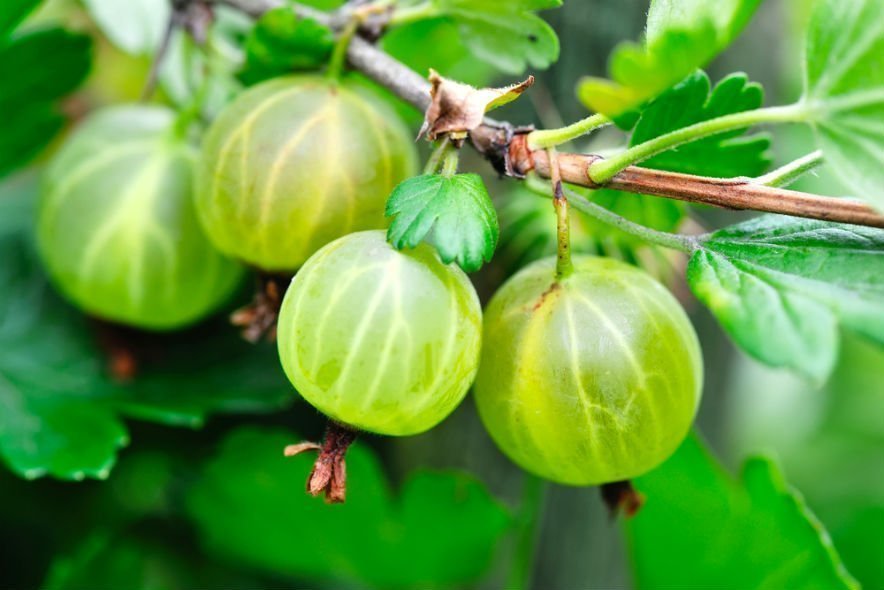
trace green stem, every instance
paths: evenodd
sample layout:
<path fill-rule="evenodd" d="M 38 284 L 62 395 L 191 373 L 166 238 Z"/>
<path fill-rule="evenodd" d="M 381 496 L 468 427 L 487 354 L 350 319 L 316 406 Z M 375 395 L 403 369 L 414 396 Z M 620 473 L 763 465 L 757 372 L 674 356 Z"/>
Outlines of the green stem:
<path fill-rule="evenodd" d="M 686 143 L 728 131 L 746 128 L 757 124 L 799 122 L 806 121 L 809 110 L 805 103 L 798 103 L 786 106 L 764 108 L 732 114 L 700 122 L 657 137 L 632 147 L 611 158 L 596 161 L 589 167 L 589 177 L 594 183 L 604 184 L 625 168 L 662 152 Z"/>
<path fill-rule="evenodd" d="M 698 243 L 697 238 L 655 230 L 629 220 L 591 201 L 571 190 L 564 190 L 564 194 L 571 206 L 585 214 L 649 243 L 684 252 L 689 253 L 696 249 Z M 545 182 L 532 175 L 527 179 L 526 186 L 539 195 L 548 196 Z M 625 194 L 623 198 L 629 198 Z"/>
<path fill-rule="evenodd" d="M 557 222 L 557 250 L 556 279 L 561 280 L 573 274 L 573 264 L 571 256 L 570 223 L 568 200 L 564 197 L 563 186 L 558 161 L 558 156 L 554 147 L 547 150 L 549 159 L 553 189 L 553 201 Z"/>
<path fill-rule="evenodd" d="M 518 528 L 518 537 L 513 561 L 506 587 L 509 590 L 524 590 L 530 587 L 532 580 L 541 523 L 546 493 L 548 486 L 545 481 L 531 474 L 525 473 L 523 482 L 522 502 L 517 516 Z"/>
<path fill-rule="evenodd" d="M 354 20 L 347 24 L 337 41 L 330 59 L 327 72 L 329 79 L 336 82 L 339 81 L 343 73 L 346 60 L 348 47 L 359 26 L 358 21 Z"/>
<path fill-rule="evenodd" d="M 459 151 L 452 145 L 445 151 L 442 163 L 440 173 L 444 176 L 449 178 L 456 174 L 459 162 Z"/>
<path fill-rule="evenodd" d="M 392 15 L 389 22 L 389 26 L 398 26 L 440 16 L 442 12 L 436 5 L 430 2 L 426 2 L 418 5 L 401 7 L 396 9 Z"/>
<path fill-rule="evenodd" d="M 587 134 L 594 130 L 612 123 L 610 119 L 604 115 L 600 114 L 595 114 L 590 116 L 565 127 L 554 129 L 533 131 L 529 134 L 527 139 L 530 149 L 534 150 L 554 147 L 571 141 Z"/>
<path fill-rule="evenodd" d="M 429 175 L 437 172 L 447 152 L 454 148 L 447 134 L 440 142 L 433 152 L 428 160 L 423 172 L 424 175 Z"/>
<path fill-rule="evenodd" d="M 769 173 L 751 180 L 753 183 L 772 187 L 784 187 L 789 185 L 805 174 L 820 166 L 824 161 L 824 154 L 820 149 L 791 162 Z"/>

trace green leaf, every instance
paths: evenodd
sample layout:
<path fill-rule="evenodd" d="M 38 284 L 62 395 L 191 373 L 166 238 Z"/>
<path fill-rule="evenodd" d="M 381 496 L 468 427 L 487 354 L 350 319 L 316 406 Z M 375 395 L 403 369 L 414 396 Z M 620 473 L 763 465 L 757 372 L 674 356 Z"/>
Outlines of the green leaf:
<path fill-rule="evenodd" d="M 299 438 L 290 432 L 264 429 L 239 429 L 226 440 L 219 455 L 206 467 L 188 498 L 189 511 L 199 528 L 206 548 L 269 572 L 311 579 L 353 580 L 380 588 L 461 586 L 485 573 L 501 536 L 512 522 L 509 515 L 474 479 L 460 474 L 417 472 L 408 477 L 395 499 L 375 457 L 358 443 L 347 454 L 347 499 L 345 504 L 329 505 L 304 493 L 304 484 L 315 458 L 302 455 L 287 459 L 282 456 L 282 449 Z"/>
<path fill-rule="evenodd" d="M 129 439 L 120 413 L 172 424 L 199 425 L 207 412 L 272 410 L 293 396 L 271 351 L 251 348 L 221 322 L 190 335 L 153 336 L 152 356 L 146 356 L 132 385 L 116 385 L 106 376 L 104 356 L 97 346 L 94 331 L 82 316 L 57 299 L 43 276 L 28 233 L 32 224 L 32 198 L 0 193 L 0 391 L 0 457 L 16 473 L 29 478 L 50 475 L 68 480 L 107 476 L 119 449 Z"/>
<path fill-rule="evenodd" d="M 17 27 L 24 18 L 40 4 L 41 0 L 4 0 L 0 6 L 0 46 L 5 45 L 7 36 Z"/>
<path fill-rule="evenodd" d="M 705 238 L 692 256 L 687 271 L 689 285 L 698 298 L 712 311 L 736 343 L 756 359 L 775 367 L 784 367 L 817 381 L 822 381 L 831 372 L 837 355 L 839 323 L 884 345 L 884 230 L 773 216 L 763 216 L 751 221 L 718 231 Z"/>
<path fill-rule="evenodd" d="M 417 72 L 425 74 L 434 69 L 447 78 L 461 81 L 479 88 L 491 86 L 496 70 L 490 65 L 473 57 L 463 43 L 457 25 L 448 18 L 439 17 L 420 21 L 391 29 L 380 41 L 385 51 Z"/>
<path fill-rule="evenodd" d="M 804 99 L 808 107 L 811 121 L 816 130 L 819 145 L 838 177 L 860 197 L 869 201 L 880 209 L 884 209 L 884 68 L 882 64 L 884 53 L 884 4 L 879 0 L 819 0 L 808 30 L 806 54 L 806 86 Z"/>
<path fill-rule="evenodd" d="M 630 139 L 630 147 L 690 125 L 726 115 L 759 108 L 763 102 L 763 88 L 758 84 L 749 82 L 747 76 L 741 73 L 732 74 L 721 80 L 712 90 L 708 76 L 703 71 L 697 71 L 653 101 L 644 109 Z M 719 134 L 674 148 L 644 161 L 642 165 L 656 169 L 724 178 L 729 177 L 761 175 L 771 163 L 768 151 L 771 143 L 768 134 L 745 136 L 746 128 Z"/>
<path fill-rule="evenodd" d="M 64 118 L 54 103 L 79 85 L 89 71 L 91 56 L 91 44 L 88 37 L 70 33 L 61 29 L 48 29 L 20 36 L 0 50 L 0 79 L 8 81 L 0 87 L 0 110 L 5 116 L 4 130 L 0 137 L 0 178 L 31 160 L 63 126 Z"/>
<path fill-rule="evenodd" d="M 530 67 L 544 70 L 557 60 L 559 55 L 559 42 L 554 30 L 541 18 L 533 12 L 560 6 L 562 0 L 508 0 L 504 2 L 497 0 L 432 0 L 439 12 L 449 17 L 457 24 L 461 34 L 460 40 L 476 57 L 507 73 L 520 74 Z"/>
<path fill-rule="evenodd" d="M 85 5 L 94 20 L 106 37 L 117 47 L 127 53 L 134 55 L 146 55 L 155 51 L 159 44 L 171 15 L 171 3 L 167 0 L 127 0 L 123 11 L 118 0 L 84 0 Z"/>
<path fill-rule="evenodd" d="M 393 218 L 388 233 L 388 239 L 397 249 L 415 248 L 422 240 L 432 244 L 438 251 L 442 260 L 447 264 L 455 261 L 467 272 L 473 272 L 492 259 L 499 236 L 499 228 L 496 212 L 481 177 L 475 174 L 460 174 L 449 177 L 442 175 L 422 175 L 404 181 L 394 189 L 387 202 L 386 215 Z"/>
<path fill-rule="evenodd" d="M 761 457 L 750 458 L 745 464 L 739 482 L 728 475 L 694 436 L 687 439 L 673 457 L 652 472 L 637 479 L 634 484 L 647 498 L 645 506 L 627 525 L 637 588 L 750 588 L 757 590 L 780 590 L 786 588 L 813 590 L 859 589 L 844 567 L 826 532 L 796 491 L 789 487 L 772 461 Z"/>
<path fill-rule="evenodd" d="M 614 49 L 609 61 L 610 80 L 589 77 L 582 79 L 578 85 L 578 97 L 589 109 L 614 117 L 620 117 L 661 93 L 707 63 L 730 44 L 746 24 L 761 0 L 724 0 L 713 2 L 702 0 L 654 0 L 650 9 L 645 41 L 641 44 L 626 42 Z"/>
<path fill-rule="evenodd" d="M 317 69 L 328 60 L 334 45 L 334 39 L 330 29 L 309 18 L 298 18 L 288 6 L 267 11 L 256 23 L 245 44 L 246 62 L 240 78 L 245 84 L 252 84 L 296 70 L 310 70 Z"/>

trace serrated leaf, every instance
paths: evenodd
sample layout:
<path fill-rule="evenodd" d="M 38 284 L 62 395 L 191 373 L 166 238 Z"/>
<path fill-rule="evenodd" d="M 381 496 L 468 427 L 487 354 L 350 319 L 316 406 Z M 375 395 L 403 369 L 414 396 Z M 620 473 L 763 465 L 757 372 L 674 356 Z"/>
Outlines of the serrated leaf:
<path fill-rule="evenodd" d="M 882 64 L 884 53 L 884 4 L 879 0 L 819 0 L 809 26 L 806 51 L 806 86 L 804 99 L 821 148 L 836 175 L 861 198 L 868 200 L 879 209 L 884 209 L 884 68 Z"/>
<path fill-rule="evenodd" d="M 687 273 L 689 285 L 698 298 L 712 311 L 737 344 L 755 358 L 771 366 L 784 367 L 817 381 L 822 381 L 832 370 L 838 351 L 838 324 L 851 329 L 884 345 L 884 230 L 773 216 L 763 217 L 715 232 L 703 240 L 691 258 Z"/>
<path fill-rule="evenodd" d="M 334 38 L 330 29 L 309 18 L 300 18 L 288 7 L 281 7 L 266 12 L 255 24 L 245 44 L 246 60 L 240 78 L 245 84 L 252 84 L 296 70 L 310 70 L 317 69 L 328 60 L 334 45 Z"/>
<path fill-rule="evenodd" d="M 544 70 L 559 58 L 559 42 L 554 30 L 540 17 L 533 12 L 560 6 L 562 0 L 510 0 L 503 2 L 496 0 L 432 0 L 438 12 L 451 18 L 457 25 L 461 34 L 461 41 L 476 57 L 507 73 L 520 74 L 530 67 Z"/>
<path fill-rule="evenodd" d="M 638 588 L 733 588 L 763 590 L 794 588 L 826 590 L 858 590 L 859 586 L 845 569 L 827 533 L 797 492 L 788 485 L 777 467 L 769 458 L 755 457 L 746 460 L 740 480 L 736 480 L 724 471 L 695 436 L 690 436 L 675 454 L 659 468 L 635 480 L 635 486 L 648 498 L 643 508 L 627 525 L 636 582 Z"/>
<path fill-rule="evenodd" d="M 475 271 L 492 258 L 499 236 L 499 228 L 496 212 L 481 177 L 475 174 L 460 174 L 449 177 L 442 175 L 422 175 L 406 180 L 394 189 L 387 202 L 386 215 L 393 218 L 388 233 L 388 239 L 397 249 L 415 248 L 422 240 L 432 244 L 438 251 L 442 260 L 447 264 L 455 261 L 467 272 Z"/>
<path fill-rule="evenodd" d="M 94 20 L 106 37 L 117 47 L 127 53 L 134 55 L 146 55 L 155 51 L 159 44 L 171 14 L 171 3 L 166 0 L 127 0 L 123 11 L 119 0 L 83 0 Z"/>
<path fill-rule="evenodd" d="M 0 136 L 0 177 L 30 161 L 62 127 L 64 119 L 54 102 L 72 91 L 82 82 L 89 70 L 91 58 L 91 44 L 88 37 L 58 29 L 47 29 L 19 36 L 5 46 L 0 45 L 0 79 L 8 81 L 0 87 L 0 110 L 6 117 L 3 132 Z"/>
<path fill-rule="evenodd" d="M 206 467 L 186 502 L 208 549 L 272 573 L 306 578 L 357 581 L 378 588 L 433 588 L 443 586 L 462 586 L 485 572 L 500 538 L 511 522 L 508 513 L 471 477 L 453 473 L 413 472 L 394 497 L 375 457 L 358 443 L 347 454 L 347 502 L 333 507 L 304 493 L 304 483 L 315 457 L 303 455 L 284 459 L 282 449 L 300 437 L 281 430 L 240 429 L 226 440 L 219 455 Z"/>
<path fill-rule="evenodd" d="M 222 322 L 203 329 L 202 334 L 158 337 L 152 350 L 160 356 L 144 357 L 139 375 L 130 385 L 118 385 L 107 378 L 104 356 L 97 346 L 95 333 L 84 317 L 55 297 L 40 268 L 29 234 L 32 223 L 32 200 L 28 194 L 0 195 L 0 391 L 0 457 L 15 473 L 27 477 L 50 475 L 67 480 L 106 476 L 114 462 L 117 450 L 129 440 L 120 413 L 170 424 L 199 425 L 207 413 L 215 411 L 252 411 L 276 409 L 292 395 L 273 355 L 239 341 L 232 330 Z"/>
<path fill-rule="evenodd" d="M 615 118 L 620 117 L 661 93 L 707 63 L 730 44 L 746 24 L 761 0 L 728 0 L 713 2 L 702 0 L 654 0 L 650 9 L 645 41 L 640 44 L 630 42 L 622 43 L 612 52 L 609 62 L 610 80 L 588 77 L 579 82 L 577 92 L 580 99 L 588 108 Z M 627 118 L 626 126 L 635 119 Z"/>
<path fill-rule="evenodd" d="M 40 4 L 41 0 L 4 0 L 0 7 L 0 47 L 6 44 L 6 38 L 20 23 L 24 18 Z"/>
<path fill-rule="evenodd" d="M 726 115 L 759 108 L 763 102 L 763 89 L 759 84 L 750 82 L 745 74 L 737 73 L 725 77 L 712 89 L 708 76 L 703 71 L 697 71 L 653 101 L 644 109 L 630 139 L 630 146 L 634 146 L 669 132 L 697 123 Z M 717 177 L 757 176 L 765 171 L 771 162 L 768 152 L 771 143 L 768 135 L 760 134 L 745 136 L 746 128 L 719 134 L 680 146 L 644 161 L 643 166 L 663 170 Z"/>

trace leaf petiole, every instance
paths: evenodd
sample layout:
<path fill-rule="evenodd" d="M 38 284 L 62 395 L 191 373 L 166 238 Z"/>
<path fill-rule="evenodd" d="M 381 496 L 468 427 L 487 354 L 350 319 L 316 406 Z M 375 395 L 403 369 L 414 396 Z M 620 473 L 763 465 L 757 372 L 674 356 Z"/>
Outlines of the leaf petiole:
<path fill-rule="evenodd" d="M 634 146 L 610 158 L 598 160 L 589 167 L 588 174 L 593 182 L 600 185 L 605 184 L 621 171 L 632 165 L 683 144 L 721 133 L 749 127 L 759 124 L 803 122 L 807 121 L 811 112 L 806 103 L 800 102 L 790 105 L 757 109 L 735 113 L 699 122 L 652 139 Z"/>
<path fill-rule="evenodd" d="M 802 176 L 824 163 L 824 154 L 820 149 L 793 161 L 762 176 L 753 179 L 751 183 L 773 187 L 784 187 L 790 185 Z"/>
<path fill-rule="evenodd" d="M 398 26 L 432 18 L 442 15 L 442 11 L 434 4 L 430 2 L 426 2 L 421 4 L 396 8 L 389 21 L 389 26 Z"/>
<path fill-rule="evenodd" d="M 533 131 L 528 136 L 527 140 L 530 149 L 534 150 L 550 148 L 566 143 L 590 133 L 599 128 L 609 125 L 611 121 L 607 116 L 597 113 L 583 119 L 567 126 L 555 129 Z"/>

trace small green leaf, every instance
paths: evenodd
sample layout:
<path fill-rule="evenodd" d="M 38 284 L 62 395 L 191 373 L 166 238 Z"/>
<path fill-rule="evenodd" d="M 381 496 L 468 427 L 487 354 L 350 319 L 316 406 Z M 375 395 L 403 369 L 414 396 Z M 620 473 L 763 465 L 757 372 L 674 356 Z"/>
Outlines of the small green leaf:
<path fill-rule="evenodd" d="M 145 357 L 135 380 L 130 385 L 118 385 L 107 378 L 103 353 L 97 347 L 94 331 L 85 318 L 57 298 L 43 276 L 28 233 L 32 225 L 32 197 L 27 193 L 7 195 L 0 191 L 0 408 L 0 457 L 17 474 L 31 478 L 49 475 L 65 479 L 107 476 L 119 448 L 129 440 L 120 413 L 170 424 L 198 426 L 210 411 L 261 411 L 277 409 L 293 395 L 271 351 L 256 349 L 238 339 L 223 321 L 202 328 L 193 334 L 178 334 L 143 338 L 153 340 L 152 355 Z"/>
<path fill-rule="evenodd" d="M 841 180 L 861 198 L 866 199 L 880 209 L 884 209 L 884 68 L 882 64 L 884 53 L 884 4 L 879 0 L 820 0 L 812 17 L 808 33 L 806 53 L 806 87 L 804 99 L 809 109 L 810 119 L 816 130 L 819 144 L 831 166 Z"/>
<path fill-rule="evenodd" d="M 41 0 L 4 0 L 0 6 L 0 46 L 5 45 L 7 36 L 17 27 L 24 18 L 40 4 Z"/>
<path fill-rule="evenodd" d="M 310 70 L 317 69 L 328 60 L 334 45 L 334 39 L 330 29 L 309 18 L 298 18 L 288 6 L 267 11 L 256 23 L 245 44 L 246 60 L 240 79 L 247 84 L 252 84 L 296 70 Z"/>
<path fill-rule="evenodd" d="M 706 238 L 692 256 L 687 271 L 688 281 L 693 292 L 715 315 L 738 345 L 755 358 L 772 366 L 787 368 L 820 382 L 831 372 L 837 355 L 839 323 L 884 345 L 884 230 L 773 216 L 763 217 L 715 232 Z"/>
<path fill-rule="evenodd" d="M 533 12 L 560 6 L 562 0 L 508 0 L 504 2 L 497 0 L 432 0 L 439 11 L 453 20 L 460 30 L 462 43 L 479 59 L 486 62 L 507 73 L 520 74 L 529 66 L 539 69 L 546 69 L 559 58 L 559 42 L 554 30 Z"/>
<path fill-rule="evenodd" d="M 626 42 L 614 49 L 609 62 L 610 80 L 588 77 L 580 81 L 577 91 L 579 99 L 592 110 L 614 117 L 619 117 L 636 108 L 678 82 L 709 61 L 728 46 L 744 27 L 761 0 L 724 0 L 716 2 L 701 0 L 654 0 L 650 9 L 645 41 L 641 44 Z M 634 122 L 633 118 L 626 118 L 627 122 Z"/>
<path fill-rule="evenodd" d="M 442 175 L 422 175 L 406 180 L 394 189 L 387 202 L 386 215 L 393 218 L 388 233 L 388 239 L 397 249 L 414 248 L 423 240 L 436 247 L 442 260 L 447 264 L 455 261 L 467 272 L 475 271 L 492 258 L 499 236 L 499 228 L 496 212 L 481 177 L 475 174 L 460 174 L 449 177 Z"/>
<path fill-rule="evenodd" d="M 488 567 L 499 540 L 511 522 L 510 516 L 476 480 L 461 474 L 418 472 L 408 477 L 395 499 L 375 457 L 358 443 L 347 452 L 347 499 L 345 504 L 331 506 L 306 494 L 303 487 L 315 457 L 303 455 L 287 459 L 282 456 L 282 448 L 300 438 L 290 432 L 263 429 L 239 429 L 226 440 L 219 455 L 206 467 L 188 498 L 188 506 L 208 549 L 272 573 L 311 579 L 353 580 L 380 588 L 462 586 L 480 576 Z"/>
<path fill-rule="evenodd" d="M 763 88 L 758 84 L 749 82 L 746 74 L 732 74 L 721 80 L 712 90 L 708 76 L 703 71 L 697 71 L 653 101 L 644 109 L 630 139 L 630 146 L 634 146 L 669 132 L 697 123 L 726 115 L 759 108 L 763 102 Z M 746 128 L 716 135 L 686 144 L 660 154 L 643 162 L 643 166 L 664 170 L 717 177 L 756 176 L 764 172 L 772 161 L 769 156 L 770 140 L 766 134 L 744 135 Z"/>
<path fill-rule="evenodd" d="M 796 491 L 787 484 L 775 464 L 767 458 L 753 457 L 745 463 L 741 479 L 737 481 L 724 471 L 695 436 L 685 441 L 675 455 L 658 468 L 635 481 L 636 488 L 646 496 L 646 505 L 627 523 L 637 588 L 724 588 L 766 590 L 793 588 L 828 590 L 858 590 L 859 586 L 845 569 L 827 533 Z"/>
<path fill-rule="evenodd" d="M 84 0 L 86 7 L 101 30 L 114 45 L 125 52 L 134 55 L 146 55 L 155 51 L 159 44 L 171 14 L 171 3 L 166 0 L 127 0 L 123 11 L 118 0 Z"/>
<path fill-rule="evenodd" d="M 65 120 L 54 103 L 79 85 L 89 71 L 91 56 L 91 44 L 88 37 L 58 29 L 47 29 L 19 36 L 6 46 L 0 46 L 0 79 L 9 81 L 0 87 L 0 111 L 5 114 L 4 128 L 0 138 L 0 177 L 30 161 L 62 127 Z"/>

